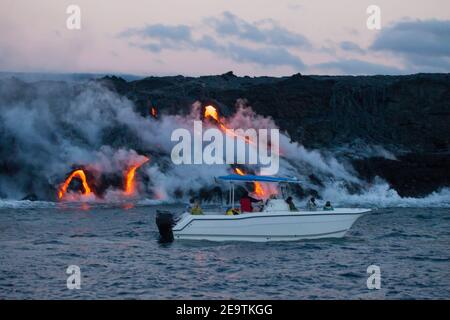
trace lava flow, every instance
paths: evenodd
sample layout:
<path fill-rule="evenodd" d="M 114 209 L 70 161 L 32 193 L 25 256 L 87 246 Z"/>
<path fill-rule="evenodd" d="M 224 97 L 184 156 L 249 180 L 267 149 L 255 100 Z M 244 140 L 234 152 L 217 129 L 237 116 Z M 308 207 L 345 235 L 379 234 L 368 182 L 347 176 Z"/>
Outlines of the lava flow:
<path fill-rule="evenodd" d="M 87 182 L 86 176 L 83 170 L 79 169 L 71 173 L 71 174 L 65 181 L 61 186 L 58 193 L 58 198 L 61 199 L 63 198 L 67 190 L 67 189 L 71 182 L 73 178 L 78 178 L 81 180 L 83 187 L 84 190 L 83 195 L 90 195 L 92 192 Z"/>
<path fill-rule="evenodd" d="M 264 198 L 266 194 L 263 188 L 261 183 L 255 181 L 254 184 L 254 193 L 258 196 L 262 198 Z M 234 168 L 235 172 L 240 175 L 245 175 L 245 174 L 241 169 L 237 168 Z"/>
<path fill-rule="evenodd" d="M 125 174 L 125 187 L 124 194 L 128 196 L 134 195 L 135 191 L 135 173 L 137 169 L 145 163 L 149 161 L 149 158 L 145 157 L 144 158 L 144 159 L 138 163 L 131 166 Z"/>
<path fill-rule="evenodd" d="M 153 118 L 157 118 L 157 109 L 155 107 L 151 107 L 150 112 L 150 113 Z"/>
<path fill-rule="evenodd" d="M 204 116 L 205 119 L 214 119 L 218 126 L 228 135 L 234 137 L 238 137 L 243 139 L 248 143 L 253 143 L 249 138 L 244 136 L 244 137 L 238 135 L 228 128 L 226 126 L 221 120 L 219 117 L 217 109 L 211 105 L 209 105 L 205 107 Z"/>
<path fill-rule="evenodd" d="M 221 124 L 218 113 L 216 108 L 211 105 L 209 105 L 205 107 L 204 116 L 206 118 L 212 118 L 216 120 L 219 124 Z"/>

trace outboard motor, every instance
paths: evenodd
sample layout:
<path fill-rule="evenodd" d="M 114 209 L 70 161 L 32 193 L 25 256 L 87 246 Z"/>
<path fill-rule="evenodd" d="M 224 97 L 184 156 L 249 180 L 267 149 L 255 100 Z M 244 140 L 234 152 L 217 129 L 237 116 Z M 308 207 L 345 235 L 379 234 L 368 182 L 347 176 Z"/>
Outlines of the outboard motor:
<path fill-rule="evenodd" d="M 173 241 L 174 239 L 172 229 L 175 224 L 174 218 L 172 213 L 168 211 L 157 210 L 156 219 L 156 223 L 158 227 L 160 235 L 160 242 L 163 243 L 168 243 Z"/>

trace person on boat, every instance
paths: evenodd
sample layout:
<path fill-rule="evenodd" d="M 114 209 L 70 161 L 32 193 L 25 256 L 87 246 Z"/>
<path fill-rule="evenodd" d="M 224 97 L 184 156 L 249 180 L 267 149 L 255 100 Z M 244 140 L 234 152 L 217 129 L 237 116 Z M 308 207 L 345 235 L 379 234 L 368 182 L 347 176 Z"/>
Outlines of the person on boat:
<path fill-rule="evenodd" d="M 293 202 L 293 198 L 290 196 L 285 200 L 289 207 L 289 210 L 295 212 L 299 211 L 298 210 Z"/>
<path fill-rule="evenodd" d="M 323 208 L 324 211 L 330 211 L 334 210 L 334 209 L 331 204 L 330 201 L 327 201 L 324 207 Z"/>
<path fill-rule="evenodd" d="M 185 211 L 187 212 L 191 212 L 192 207 L 194 206 L 195 198 L 191 197 L 189 201 L 189 204 L 186 206 Z"/>
<path fill-rule="evenodd" d="M 309 211 L 313 211 L 317 209 L 317 205 L 315 201 L 315 198 L 313 197 L 311 197 L 308 202 L 307 204 L 307 208 Z"/>
<path fill-rule="evenodd" d="M 247 212 L 253 212 L 253 208 L 252 203 L 259 202 L 261 202 L 261 200 L 255 199 L 249 196 L 248 191 L 245 191 L 243 195 L 240 200 L 241 211 L 242 213 Z"/>
<path fill-rule="evenodd" d="M 239 215 L 240 211 L 239 213 L 239 209 L 235 208 L 231 208 L 231 207 L 227 209 L 226 214 L 227 215 Z"/>
<path fill-rule="evenodd" d="M 195 200 L 190 210 L 190 213 L 193 215 L 202 215 L 203 213 L 203 211 L 198 200 Z"/>

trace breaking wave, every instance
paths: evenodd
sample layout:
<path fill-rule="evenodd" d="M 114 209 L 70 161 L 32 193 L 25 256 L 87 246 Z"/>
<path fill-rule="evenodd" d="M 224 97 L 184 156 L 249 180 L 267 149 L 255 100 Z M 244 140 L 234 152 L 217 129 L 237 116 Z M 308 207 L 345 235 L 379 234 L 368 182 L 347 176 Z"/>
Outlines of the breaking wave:
<path fill-rule="evenodd" d="M 427 207 L 434 208 L 450 208 L 450 189 L 446 188 L 430 194 L 425 197 L 418 198 L 408 197 L 402 197 L 386 183 L 380 182 L 375 184 L 366 191 L 360 194 L 349 194 L 347 190 L 337 185 L 325 189 L 322 195 L 324 199 L 332 199 L 336 205 L 355 206 L 369 206 L 373 208 L 402 207 L 414 207 L 423 208 Z"/>
<path fill-rule="evenodd" d="M 28 209 L 53 208 L 57 205 L 56 204 L 55 202 L 45 201 L 40 201 L 20 200 L 0 199 L 0 209 Z"/>
<path fill-rule="evenodd" d="M 362 194 L 349 194 L 345 189 L 337 185 L 333 188 L 328 188 L 323 191 L 323 199 L 332 199 L 335 206 L 361 207 L 380 208 L 402 207 L 421 208 L 450 208 L 450 188 L 445 188 L 422 198 L 404 197 L 400 197 L 396 191 L 390 188 L 388 184 L 384 183 L 380 183 L 375 185 L 366 192 Z M 79 208 L 88 209 L 82 206 L 87 202 L 78 202 L 66 203 L 62 206 L 55 202 L 47 201 L 12 200 L 4 199 L 0 199 L 0 209 L 30 209 L 61 208 L 65 209 L 70 208 Z M 162 200 L 152 199 L 141 199 L 139 200 L 124 202 L 101 202 L 97 201 L 88 203 L 91 206 L 96 208 L 101 207 L 107 208 L 114 207 L 121 207 L 125 209 L 136 207 L 148 206 L 173 205 L 185 205 L 184 201 L 177 201 L 173 199 Z M 300 209 L 307 204 L 304 199 L 296 199 Z M 324 201 L 318 200 L 319 205 Z"/>

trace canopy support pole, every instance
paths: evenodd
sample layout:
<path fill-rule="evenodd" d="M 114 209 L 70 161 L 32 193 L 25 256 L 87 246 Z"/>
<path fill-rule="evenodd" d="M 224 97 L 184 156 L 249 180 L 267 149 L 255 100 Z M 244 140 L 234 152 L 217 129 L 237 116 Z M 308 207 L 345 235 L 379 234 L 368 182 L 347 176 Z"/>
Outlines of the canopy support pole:
<path fill-rule="evenodd" d="M 232 208 L 234 209 L 235 198 L 235 194 L 234 183 L 232 183 Z"/>
<path fill-rule="evenodd" d="M 232 182 L 230 182 L 230 185 L 228 199 L 228 205 L 231 206 L 232 206 Z"/>

